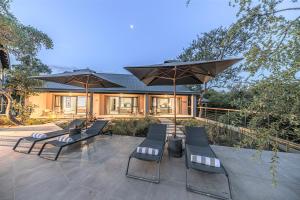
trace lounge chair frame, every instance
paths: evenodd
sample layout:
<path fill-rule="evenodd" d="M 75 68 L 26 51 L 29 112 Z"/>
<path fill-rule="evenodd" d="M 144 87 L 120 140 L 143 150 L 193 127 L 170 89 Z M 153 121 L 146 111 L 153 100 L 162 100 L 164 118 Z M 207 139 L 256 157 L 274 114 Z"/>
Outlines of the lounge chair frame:
<path fill-rule="evenodd" d="M 223 168 L 224 172 L 223 174 L 225 175 L 227 180 L 229 191 L 229 198 L 218 194 L 212 193 L 213 192 L 203 190 L 197 187 L 190 185 L 188 179 L 188 175 L 190 170 L 200 171 L 204 173 L 212 174 L 214 172 L 209 172 L 202 170 L 198 169 L 194 169 L 191 167 L 189 167 L 187 160 L 186 161 L 186 187 L 187 191 L 188 191 L 206 196 L 217 199 L 226 200 L 228 199 L 232 199 L 231 186 L 230 179 L 227 171 L 221 162 L 221 168 Z M 208 144 L 208 147 L 215 157 L 216 159 L 217 157 L 217 156 L 211 147 Z M 187 151 L 185 151 L 185 159 L 188 159 Z M 201 128 L 205 128 L 203 127 L 198 127 Z M 205 132 L 204 134 L 206 134 Z M 188 145 L 187 143 L 186 145 Z M 200 132 L 200 129 L 199 130 Z"/>
<path fill-rule="evenodd" d="M 160 183 L 160 167 L 162 159 L 164 153 L 164 149 L 166 141 L 166 126 L 161 124 L 159 124 L 160 128 L 163 128 L 162 133 L 164 133 L 165 134 L 161 137 L 164 137 L 164 141 L 163 142 L 160 150 L 161 152 L 161 154 L 155 159 L 150 160 L 141 158 L 136 158 L 134 155 L 136 149 L 133 151 L 129 157 L 126 170 L 126 175 L 127 177 L 135 179 L 157 184 Z M 135 158 L 139 160 L 151 162 L 156 162 L 156 175 L 152 178 L 148 178 L 131 174 L 129 173 L 130 163 L 130 162 L 132 158 Z M 149 131 L 148 130 L 147 138 L 143 141 L 149 140 L 153 140 L 152 136 L 148 134 L 150 133 L 150 131 L 154 131 L 156 130 L 151 130 L 151 126 L 157 126 L 157 124 L 153 125 L 150 125 Z"/>
<path fill-rule="evenodd" d="M 156 176 L 153 176 L 153 179 L 140 176 L 132 175 L 134 174 L 129 174 L 129 168 L 130 162 L 133 157 L 130 156 L 128 160 L 128 162 L 126 172 L 126 176 L 130 178 L 134 178 L 135 179 L 144 181 L 152 183 L 156 183 L 156 184 L 160 183 L 160 167 L 161 161 L 155 161 L 156 163 Z"/>
<path fill-rule="evenodd" d="M 84 141 L 96 136 L 100 135 L 105 133 L 101 131 L 105 128 L 106 124 L 107 126 L 108 121 L 103 121 L 99 120 L 99 121 L 104 122 L 104 126 L 99 129 L 97 134 L 92 134 L 85 137 L 82 137 L 74 141 L 69 143 L 65 143 L 61 145 L 57 145 L 56 143 L 58 142 L 56 140 L 45 142 L 42 146 L 39 152 L 38 151 L 38 156 L 40 156 L 42 158 L 50 160 L 55 161 L 57 160 L 61 152 L 64 147 L 72 145 L 82 141 Z M 54 159 L 51 159 L 47 157 L 42 156 L 42 155 L 44 148 L 48 145 L 50 145 L 58 147 L 58 150 L 56 154 L 55 155 Z M 94 122 L 97 123 L 97 122 L 98 121 Z M 92 126 L 91 129 L 93 126 L 92 124 Z"/>
<path fill-rule="evenodd" d="M 20 153 L 30 154 L 36 143 L 39 142 L 50 139 L 61 136 L 67 134 L 69 130 L 72 126 L 72 122 L 74 126 L 78 126 L 82 125 L 84 121 L 82 120 L 78 120 L 78 118 L 76 122 L 76 120 L 71 121 L 67 129 L 56 131 L 50 132 L 54 134 L 52 136 L 48 136 L 45 138 L 32 138 L 31 136 L 19 138 L 15 145 L 14 144 L 13 150 Z M 17 148 L 21 142 L 21 141 L 25 141 L 23 140 L 31 142 L 31 144 L 28 150 L 29 151 L 18 151 Z M 78 124 L 74 123 L 77 122 L 78 122 Z M 58 134 L 55 134 L 56 133 Z"/>

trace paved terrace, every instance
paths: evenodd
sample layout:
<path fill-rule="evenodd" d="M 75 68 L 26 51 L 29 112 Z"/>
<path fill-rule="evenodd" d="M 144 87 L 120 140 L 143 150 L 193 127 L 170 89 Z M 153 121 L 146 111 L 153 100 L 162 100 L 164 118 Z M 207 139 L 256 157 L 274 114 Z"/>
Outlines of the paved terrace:
<path fill-rule="evenodd" d="M 29 155 L 13 152 L 10 146 L 18 136 L 24 135 L 33 130 L 42 132 L 57 129 L 54 124 L 40 126 L 26 127 L 14 129 L 0 129 L 0 138 L 2 142 L 0 148 L 0 200 L 36 200 L 85 199 L 117 200 L 126 199 L 132 200 L 169 199 L 200 199 L 205 200 L 210 198 L 185 191 L 185 172 L 184 159 L 168 158 L 166 151 L 162 164 L 160 184 L 153 184 L 124 177 L 129 153 L 144 139 L 125 136 L 99 136 L 92 141 L 82 143 L 81 146 L 73 147 L 62 154 L 57 162 L 42 159 L 35 155 L 36 151 Z M 231 178 L 234 200 L 257 200 L 262 199 L 283 200 L 295 200 L 300 198 L 300 154 L 280 153 L 278 177 L 278 185 L 275 189 L 271 184 L 271 177 L 269 171 L 270 152 L 263 152 L 261 161 L 256 161 L 251 158 L 255 151 L 245 149 L 237 150 L 233 148 L 218 146 L 213 146 L 213 148 L 227 169 Z M 207 175 L 199 173 L 194 173 L 193 178 L 195 184 L 205 186 L 212 190 L 216 189 L 226 192 L 227 188 L 226 179 L 221 175 Z M 153 170 L 153 165 L 141 162 L 132 162 L 137 174 L 149 175 Z M 10 135 L 9 142 L 6 135 Z"/>

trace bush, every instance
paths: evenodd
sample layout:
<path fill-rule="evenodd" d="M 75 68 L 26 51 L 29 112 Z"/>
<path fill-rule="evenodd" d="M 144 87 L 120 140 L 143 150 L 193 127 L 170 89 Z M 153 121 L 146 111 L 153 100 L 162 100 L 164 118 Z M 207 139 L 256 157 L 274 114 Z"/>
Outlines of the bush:
<path fill-rule="evenodd" d="M 6 116 L 0 116 L 0 126 L 10 126 L 15 125 L 9 121 Z"/>
<path fill-rule="evenodd" d="M 24 122 L 23 120 L 24 125 L 36 125 L 48 123 L 52 122 L 56 122 L 58 120 L 56 119 L 47 119 L 31 118 L 27 118 L 29 119 L 24 119 Z M 0 116 L 0 126 L 16 126 L 8 120 L 6 116 Z M 18 117 L 17 119 L 19 119 Z"/>
<path fill-rule="evenodd" d="M 179 124 L 185 126 L 204 126 L 205 124 L 205 123 L 200 121 L 196 119 L 190 118 L 186 119 L 184 119 L 176 120 L 176 124 Z"/>
<path fill-rule="evenodd" d="M 159 120 L 155 118 L 151 117 L 147 117 L 143 118 L 123 119 L 116 119 L 112 120 L 112 123 L 110 128 L 113 134 L 122 135 L 134 136 L 139 137 L 145 137 L 147 133 L 149 125 L 152 124 L 159 123 Z"/>
<path fill-rule="evenodd" d="M 24 121 L 24 125 L 35 125 L 44 124 L 57 121 L 57 119 L 46 119 L 32 118 L 28 118 L 30 119 L 27 119 Z"/>
<path fill-rule="evenodd" d="M 34 108 L 34 106 L 30 105 L 21 105 L 23 104 L 16 102 L 14 99 L 12 106 L 13 106 L 13 110 L 16 112 L 18 120 L 19 120 L 23 123 L 25 124 L 26 121 L 30 119 L 30 116 Z"/>

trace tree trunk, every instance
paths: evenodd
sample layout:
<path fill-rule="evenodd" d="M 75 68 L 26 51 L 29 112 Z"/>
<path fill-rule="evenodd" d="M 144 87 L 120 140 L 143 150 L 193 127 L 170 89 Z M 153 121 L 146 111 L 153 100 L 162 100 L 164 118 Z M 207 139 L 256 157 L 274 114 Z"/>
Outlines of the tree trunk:
<path fill-rule="evenodd" d="M 12 107 L 12 98 L 10 94 L 6 91 L 4 89 L 0 89 L 0 95 L 4 95 L 5 96 L 7 100 L 7 104 L 5 113 L 6 117 L 10 120 L 9 121 L 16 125 L 21 125 L 23 124 L 14 117 L 16 116 L 13 116 L 11 111 Z"/>

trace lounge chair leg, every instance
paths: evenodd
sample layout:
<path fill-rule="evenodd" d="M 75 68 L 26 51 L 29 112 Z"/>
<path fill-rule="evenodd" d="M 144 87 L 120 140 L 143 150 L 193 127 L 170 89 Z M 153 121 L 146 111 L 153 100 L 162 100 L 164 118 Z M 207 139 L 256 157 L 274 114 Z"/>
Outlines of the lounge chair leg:
<path fill-rule="evenodd" d="M 34 141 L 31 145 L 27 153 L 28 154 L 30 154 L 37 141 Z"/>
<path fill-rule="evenodd" d="M 19 138 L 19 139 L 15 145 L 14 145 L 13 149 L 15 152 L 15 150 L 19 144 L 23 139 L 24 138 Z"/>
<path fill-rule="evenodd" d="M 228 174 L 226 174 L 227 179 L 228 183 L 229 190 L 230 198 L 230 199 L 234 199 L 232 198 L 231 187 L 230 180 Z"/>
<path fill-rule="evenodd" d="M 158 184 L 160 181 L 160 163 L 162 162 L 158 161 L 158 171 L 157 169 L 158 173 L 157 175 L 158 179 Z"/>
<path fill-rule="evenodd" d="M 42 146 L 38 154 L 39 157 L 42 153 L 45 147 L 48 143 L 46 141 Z"/>
<path fill-rule="evenodd" d="M 128 174 L 129 166 L 131 158 L 131 155 L 128 160 L 128 162 L 126 172 L 126 177 Z"/>
<path fill-rule="evenodd" d="M 56 155 L 54 160 L 56 161 L 58 159 L 58 155 L 59 156 L 61 151 L 63 147 L 60 147 Z"/>
<path fill-rule="evenodd" d="M 135 179 L 144 181 L 152 183 L 156 183 L 156 184 L 160 183 L 160 161 L 157 162 L 158 167 L 157 168 L 156 172 L 157 178 L 154 177 L 153 179 L 142 177 L 137 176 L 129 174 L 128 170 L 129 172 L 130 161 L 132 157 L 129 157 L 129 158 L 126 171 L 126 176 L 130 178 L 134 178 Z"/>
<path fill-rule="evenodd" d="M 199 194 L 207 196 L 213 198 L 223 200 L 228 200 L 229 198 L 227 197 L 222 196 L 208 192 L 200 190 L 199 189 L 188 184 L 188 170 L 190 169 L 186 169 L 186 187 L 187 191 L 193 192 Z M 231 199 L 232 199 L 231 194 L 230 192 L 230 198 Z"/>

